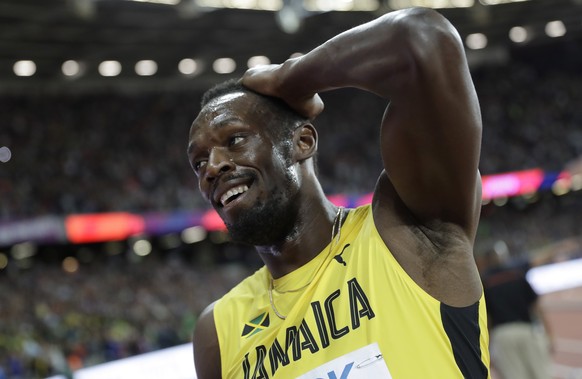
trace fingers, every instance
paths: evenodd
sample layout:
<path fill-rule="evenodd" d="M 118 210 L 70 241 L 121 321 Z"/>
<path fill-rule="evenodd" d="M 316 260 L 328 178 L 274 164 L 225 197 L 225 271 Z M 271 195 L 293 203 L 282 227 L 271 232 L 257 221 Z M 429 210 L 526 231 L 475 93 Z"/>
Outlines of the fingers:
<path fill-rule="evenodd" d="M 318 94 L 290 93 L 284 91 L 285 86 L 282 78 L 285 78 L 283 65 L 275 64 L 263 65 L 254 67 L 247 70 L 240 80 L 241 84 L 250 89 L 262 94 L 280 98 L 288 104 L 295 111 L 308 119 L 312 120 L 320 114 L 324 108 L 324 104 L 321 98 Z"/>
<path fill-rule="evenodd" d="M 240 80 L 241 84 L 248 88 L 260 93 L 271 96 L 282 97 L 277 94 L 275 89 L 277 78 L 276 72 L 280 65 L 271 64 L 269 65 L 263 65 L 250 68 L 246 71 Z"/>
<path fill-rule="evenodd" d="M 324 104 L 321 98 L 317 93 L 311 97 L 295 105 L 291 105 L 296 111 L 305 117 L 311 120 L 315 119 L 324 109 Z"/>

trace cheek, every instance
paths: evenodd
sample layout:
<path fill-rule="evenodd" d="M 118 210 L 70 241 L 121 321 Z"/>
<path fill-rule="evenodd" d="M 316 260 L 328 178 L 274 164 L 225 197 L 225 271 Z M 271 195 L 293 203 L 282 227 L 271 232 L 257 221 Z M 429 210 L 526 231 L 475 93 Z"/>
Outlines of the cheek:
<path fill-rule="evenodd" d="M 296 166 L 294 165 L 293 165 L 286 168 L 286 176 L 288 183 L 288 185 L 297 188 L 301 187 L 300 186 L 300 181 Z"/>
<path fill-rule="evenodd" d="M 282 173 L 284 177 L 285 186 L 289 188 L 298 188 L 300 185 L 300 179 L 298 171 L 296 166 L 293 162 L 288 151 L 285 147 L 281 148 L 273 147 L 272 150 L 272 160 L 274 169 L 278 172 Z"/>

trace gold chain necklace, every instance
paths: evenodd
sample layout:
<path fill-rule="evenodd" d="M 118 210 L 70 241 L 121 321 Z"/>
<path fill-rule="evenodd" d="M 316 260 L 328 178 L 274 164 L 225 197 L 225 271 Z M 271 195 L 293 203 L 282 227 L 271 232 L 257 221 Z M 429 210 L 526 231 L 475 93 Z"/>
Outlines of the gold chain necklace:
<path fill-rule="evenodd" d="M 308 283 L 296 289 L 289 290 L 283 291 L 279 291 L 274 288 L 274 281 L 272 277 L 270 277 L 268 292 L 270 304 L 276 316 L 285 321 L 286 316 L 282 315 L 277 309 L 274 303 L 273 296 L 273 290 L 281 294 L 298 292 L 304 289 L 311 284 L 319 272 L 319 268 L 314 274 L 312 278 L 308 282 Z M 336 244 L 339 242 L 341 234 L 341 223 L 343 215 L 343 207 L 338 207 L 338 208 L 332 227 L 329 252 L 330 256 L 334 245 L 334 236 L 335 238 L 337 235 Z"/>

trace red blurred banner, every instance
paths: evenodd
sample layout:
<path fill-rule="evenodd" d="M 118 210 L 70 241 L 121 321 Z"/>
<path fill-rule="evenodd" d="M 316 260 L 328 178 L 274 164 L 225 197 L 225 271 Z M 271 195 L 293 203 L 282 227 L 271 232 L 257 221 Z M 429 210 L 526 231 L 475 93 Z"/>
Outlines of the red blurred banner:
<path fill-rule="evenodd" d="M 95 242 L 123 240 L 131 236 L 142 233 L 145 228 L 145 222 L 142 216 L 126 213 L 105 213 L 101 214 L 89 214 L 73 215 L 65 217 L 65 227 L 68 240 L 73 243 L 90 243 Z"/>

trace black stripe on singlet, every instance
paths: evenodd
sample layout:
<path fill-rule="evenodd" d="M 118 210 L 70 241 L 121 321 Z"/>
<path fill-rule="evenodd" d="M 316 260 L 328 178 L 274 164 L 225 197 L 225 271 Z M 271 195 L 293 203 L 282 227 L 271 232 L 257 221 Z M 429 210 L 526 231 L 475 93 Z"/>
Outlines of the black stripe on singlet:
<path fill-rule="evenodd" d="M 465 379 L 480 379 L 487 378 L 488 374 L 488 370 L 481 358 L 479 315 L 479 301 L 474 304 L 466 307 L 454 307 L 441 303 L 440 309 L 443 326 L 451 344 L 456 363 Z"/>

